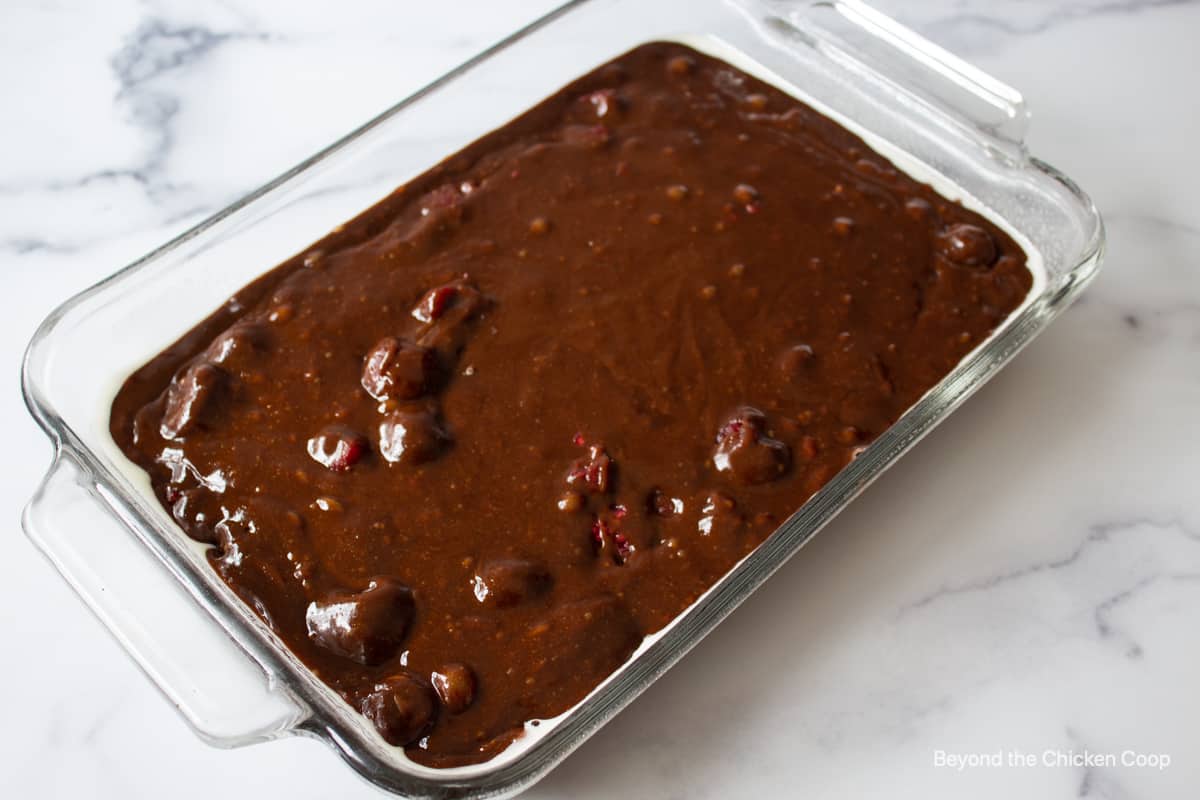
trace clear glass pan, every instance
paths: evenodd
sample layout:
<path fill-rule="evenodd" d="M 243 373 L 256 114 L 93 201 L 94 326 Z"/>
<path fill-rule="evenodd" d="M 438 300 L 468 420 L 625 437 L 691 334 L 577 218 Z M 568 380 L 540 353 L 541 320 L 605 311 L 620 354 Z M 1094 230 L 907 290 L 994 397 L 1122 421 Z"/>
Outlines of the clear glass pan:
<path fill-rule="evenodd" d="M 1095 274 L 1103 252 L 1103 223 L 1088 197 L 1070 180 L 1028 154 L 1022 142 L 1028 115 L 1019 95 L 855 0 L 575 0 L 473 59 L 244 199 L 60 306 L 38 329 L 26 353 L 22 382 L 28 408 L 56 445 L 56 460 L 22 520 L 29 535 L 202 737 L 229 747 L 289 734 L 313 735 L 329 743 L 365 778 L 387 790 L 417 798 L 509 796 L 536 781 L 669 668 L 896 459 L 990 377 L 1063 309 Z M 742 562 L 584 701 L 560 717 L 544 722 L 506 753 L 483 765 L 439 771 L 417 766 L 377 737 L 358 715 L 304 668 L 221 581 L 152 497 L 146 477 L 120 454 L 106 429 L 111 400 L 126 375 L 222 303 L 233 291 L 478 136 L 504 123 L 569 80 L 640 43 L 657 39 L 684 40 L 757 66 L 909 167 L 948 187 L 1018 235 L 1041 265 L 1042 276 L 1029 302 Z"/>

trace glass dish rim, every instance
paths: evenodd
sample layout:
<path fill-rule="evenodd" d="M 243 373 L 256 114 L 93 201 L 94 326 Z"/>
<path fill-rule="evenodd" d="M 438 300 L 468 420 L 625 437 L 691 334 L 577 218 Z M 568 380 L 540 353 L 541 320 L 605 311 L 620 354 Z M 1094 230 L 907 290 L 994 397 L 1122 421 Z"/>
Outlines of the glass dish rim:
<path fill-rule="evenodd" d="M 474 778 L 417 776 L 376 757 L 368 748 L 355 748 L 336 718 L 325 717 L 302 686 L 289 681 L 282 687 L 311 713 L 292 730 L 325 740 L 360 774 L 385 789 L 421 796 L 487 796 L 515 791 L 534 782 L 676 662 L 877 477 L 998 370 L 1059 314 L 1096 274 L 1105 249 L 1104 223 L 1090 198 L 1067 176 L 1031 155 L 1022 165 L 1063 186 L 1095 224 L 1074 265 L 1046 285 L 1041 295 L 1005 323 L 1004 328 L 964 360 L 781 526 L 773 535 L 717 582 L 701 601 L 677 617 L 670 631 L 614 675 L 621 679 L 608 681 L 569 712 L 570 718 L 512 762 Z M 339 152 L 414 103 L 561 16 L 592 0 L 571 0 L 497 42 L 256 189 L 57 306 L 37 328 L 22 358 L 22 395 L 30 413 L 53 442 L 56 462 L 65 458 L 77 465 L 92 483 L 119 497 L 126 489 L 41 392 L 35 374 L 36 348 L 53 337 L 60 321 L 85 302 L 114 289 L 143 268 L 175 250 Z M 244 636 L 234 638 L 240 648 L 278 679 L 293 678 L 291 663 L 274 652 L 280 645 L 263 639 L 237 613 L 186 576 L 192 567 L 173 561 L 170 550 L 154 549 L 153 553 L 184 585 L 196 603 L 228 630 L 232 626 Z M 154 535 L 157 528 L 153 520 L 138 518 L 136 523 Z M 107 513 L 120 518 L 110 500 L 104 502 Z M 253 650 L 245 638 L 258 642 Z"/>

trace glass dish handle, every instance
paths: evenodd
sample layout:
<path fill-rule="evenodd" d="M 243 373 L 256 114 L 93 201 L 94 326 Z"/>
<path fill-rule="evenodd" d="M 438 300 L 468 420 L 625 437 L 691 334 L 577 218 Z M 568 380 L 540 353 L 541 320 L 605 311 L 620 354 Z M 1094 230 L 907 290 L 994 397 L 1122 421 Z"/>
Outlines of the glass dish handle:
<path fill-rule="evenodd" d="M 242 652 L 218 624 L 202 610 L 143 545 L 115 519 L 98 511 L 94 488 L 86 474 L 72 459 L 60 453 L 22 516 L 22 525 L 30 538 L 203 740 L 227 748 L 275 738 L 295 728 L 307 715 L 294 699 L 272 688 L 263 669 Z"/>
<path fill-rule="evenodd" d="M 766 28 L 786 38 L 797 38 L 824 51 L 835 60 L 885 90 L 888 94 L 915 103 L 947 121 L 983 135 L 996 154 L 1019 162 L 1027 159 L 1024 143 L 1030 115 L 1022 94 L 859 0 L 748 0 L 763 10 Z"/>

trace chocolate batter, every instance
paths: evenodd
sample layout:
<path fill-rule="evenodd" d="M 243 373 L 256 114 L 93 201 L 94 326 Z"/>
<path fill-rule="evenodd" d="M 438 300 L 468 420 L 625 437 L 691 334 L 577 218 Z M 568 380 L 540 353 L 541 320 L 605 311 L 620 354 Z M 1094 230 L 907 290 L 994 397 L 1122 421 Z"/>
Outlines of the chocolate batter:
<path fill-rule="evenodd" d="M 732 66 L 677 44 L 654 42 L 603 66 L 406 185 L 353 221 L 247 286 L 215 314 L 128 379 L 112 407 L 111 433 L 129 457 L 149 472 L 157 496 L 190 537 L 210 544 L 210 564 L 312 670 L 418 762 L 443 767 L 487 760 L 519 735 L 524 722 L 567 710 L 631 655 L 643 637 L 670 622 L 941 378 L 1018 306 L 1033 282 L 1018 244 L 996 226 L 905 175 L 838 124 Z"/>

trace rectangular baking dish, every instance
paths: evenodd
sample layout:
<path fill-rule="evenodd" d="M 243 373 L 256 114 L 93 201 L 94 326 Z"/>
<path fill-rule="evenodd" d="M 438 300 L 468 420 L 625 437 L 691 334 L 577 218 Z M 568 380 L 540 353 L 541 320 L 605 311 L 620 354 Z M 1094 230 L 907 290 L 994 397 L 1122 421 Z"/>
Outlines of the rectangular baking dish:
<path fill-rule="evenodd" d="M 1070 180 L 1028 154 L 1022 142 L 1029 115 L 1019 95 L 856 0 L 575 0 L 499 43 L 253 193 L 60 306 L 42 323 L 27 349 L 22 376 L 26 405 L 55 444 L 55 461 L 23 516 L 24 529 L 202 738 L 229 747 L 297 733 L 323 739 L 370 782 L 400 795 L 429 798 L 510 796 L 536 781 L 668 669 L 887 467 L 990 377 L 1071 302 L 1099 268 L 1104 242 L 1101 219 L 1087 196 Z M 507 121 L 580 74 L 639 44 L 656 39 L 683 40 L 767 78 L 849 127 L 902 167 L 990 217 L 1017 236 L 1039 268 L 1034 290 L 1022 308 L 737 566 L 577 706 L 555 719 L 541 721 L 507 751 L 485 764 L 442 770 L 421 767 L 381 740 L 359 715 L 310 673 L 210 569 L 200 548 L 180 531 L 151 495 L 147 477 L 121 455 L 108 433 L 108 407 L 126 375 L 225 301 L 235 290 L 472 140 Z"/>

